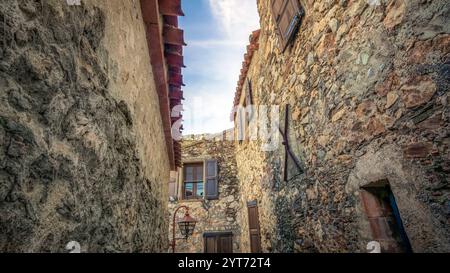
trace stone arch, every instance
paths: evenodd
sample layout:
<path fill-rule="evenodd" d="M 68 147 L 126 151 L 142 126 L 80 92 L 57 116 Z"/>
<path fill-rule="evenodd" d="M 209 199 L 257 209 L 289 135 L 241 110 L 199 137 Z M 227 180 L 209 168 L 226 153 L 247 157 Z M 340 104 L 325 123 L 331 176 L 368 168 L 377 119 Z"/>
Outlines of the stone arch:
<path fill-rule="evenodd" d="M 390 185 L 398 206 L 404 226 L 409 238 L 414 252 L 448 252 L 450 249 L 448 242 L 449 238 L 445 231 L 441 228 L 437 219 L 433 217 L 432 213 L 429 207 L 419 199 L 420 190 L 426 179 L 424 172 L 419 168 L 415 167 L 412 163 L 404 159 L 402 151 L 397 145 L 386 145 L 381 148 L 369 148 L 367 153 L 358 160 L 354 168 L 350 174 L 346 186 L 346 193 L 355 196 L 356 202 L 357 231 L 359 235 L 360 241 L 358 245 L 361 251 L 365 252 L 367 243 L 371 241 L 372 237 L 369 223 L 365 214 L 359 197 L 360 189 L 378 181 L 387 180 Z"/>

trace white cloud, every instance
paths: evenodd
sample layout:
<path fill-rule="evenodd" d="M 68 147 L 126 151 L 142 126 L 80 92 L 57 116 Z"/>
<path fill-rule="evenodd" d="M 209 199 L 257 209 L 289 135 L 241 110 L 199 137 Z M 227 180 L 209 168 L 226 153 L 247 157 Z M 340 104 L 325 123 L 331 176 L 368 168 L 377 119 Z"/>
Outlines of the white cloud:
<path fill-rule="evenodd" d="M 232 127 L 229 117 L 233 104 L 234 94 L 241 67 L 243 56 L 239 47 L 217 46 L 204 48 L 200 47 L 190 49 L 190 53 L 188 67 L 184 73 L 191 79 L 184 88 L 184 97 L 187 99 L 182 103 L 185 105 L 184 120 L 185 134 L 211 133 L 215 133 Z"/>
<path fill-rule="evenodd" d="M 219 46 L 228 46 L 241 47 L 242 45 L 242 43 L 238 41 L 232 40 L 215 39 L 211 39 L 209 40 L 197 40 L 189 41 L 189 46 L 192 47 L 202 47 L 207 48 Z"/>
<path fill-rule="evenodd" d="M 186 99 L 183 103 L 185 111 L 183 115 L 185 129 L 184 134 L 215 133 L 231 128 L 233 124 L 229 119 L 233 103 L 235 90 L 244 56 L 251 32 L 259 28 L 259 17 L 256 5 L 256 0 L 204 0 L 208 1 L 213 17 L 219 29 L 212 39 L 207 36 L 203 39 L 187 41 L 186 55 L 188 68 L 184 72 L 186 79 L 190 79 L 184 89 L 184 95 Z"/>
<path fill-rule="evenodd" d="M 257 11 L 257 5 L 256 0 L 209 0 L 209 4 L 211 8 L 213 15 L 223 29 L 225 34 L 231 39 L 240 41 L 248 39 L 250 32 L 259 28 L 259 17 Z"/>
<path fill-rule="evenodd" d="M 186 134 L 215 133 L 234 127 L 232 123 L 229 119 L 231 111 L 232 101 L 230 101 L 230 97 L 225 90 L 211 90 L 209 89 L 205 90 L 200 90 L 197 95 L 187 96 L 186 100 L 184 103 L 184 126 L 190 129 L 184 133 Z"/>

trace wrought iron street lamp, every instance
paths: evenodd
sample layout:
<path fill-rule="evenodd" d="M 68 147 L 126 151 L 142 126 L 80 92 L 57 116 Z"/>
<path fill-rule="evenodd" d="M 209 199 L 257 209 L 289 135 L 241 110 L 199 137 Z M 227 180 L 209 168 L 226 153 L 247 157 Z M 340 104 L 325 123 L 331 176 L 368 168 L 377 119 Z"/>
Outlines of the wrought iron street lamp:
<path fill-rule="evenodd" d="M 176 240 L 181 239 L 185 239 L 187 240 L 192 235 L 196 225 L 197 221 L 189 215 L 189 208 L 186 206 L 179 206 L 175 211 L 173 217 L 173 224 L 172 229 L 173 233 L 173 237 L 171 245 L 172 247 L 172 252 L 175 253 L 176 241 Z M 176 222 L 176 218 L 177 212 L 181 209 L 185 209 L 185 214 L 183 218 L 177 221 Z M 181 233 L 183 236 L 183 238 L 176 238 L 176 224 L 177 222 Z"/>

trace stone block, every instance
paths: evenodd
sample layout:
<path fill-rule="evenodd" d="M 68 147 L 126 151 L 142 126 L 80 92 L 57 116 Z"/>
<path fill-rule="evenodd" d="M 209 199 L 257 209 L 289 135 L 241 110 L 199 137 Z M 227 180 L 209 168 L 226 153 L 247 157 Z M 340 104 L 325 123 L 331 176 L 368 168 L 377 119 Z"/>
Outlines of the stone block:
<path fill-rule="evenodd" d="M 419 76 L 412 78 L 405 84 L 401 88 L 402 95 L 402 99 L 405 104 L 407 108 L 413 108 L 424 104 L 431 100 L 437 89 L 436 83 L 428 76 Z"/>
<path fill-rule="evenodd" d="M 427 157 L 431 153 L 433 146 L 431 143 L 427 142 L 420 142 L 416 143 L 408 144 L 404 150 L 404 153 L 405 157 L 412 158 L 422 158 Z"/>
<path fill-rule="evenodd" d="M 406 5 L 405 0 L 394 0 L 396 1 L 391 1 L 387 8 L 386 12 L 386 16 L 383 22 L 384 24 L 387 29 L 391 29 L 398 25 L 402 22 L 405 15 Z"/>

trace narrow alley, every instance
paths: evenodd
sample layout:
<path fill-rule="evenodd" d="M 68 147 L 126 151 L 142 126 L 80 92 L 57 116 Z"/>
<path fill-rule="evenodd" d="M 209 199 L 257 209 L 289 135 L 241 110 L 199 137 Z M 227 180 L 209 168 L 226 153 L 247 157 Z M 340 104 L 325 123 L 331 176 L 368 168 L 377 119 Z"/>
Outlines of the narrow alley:
<path fill-rule="evenodd" d="M 151 0 L 0 0 L 0 253 L 288 253 L 450 253 L 450 137 L 449 133 L 450 45 L 450 3 L 445 0 L 254 0 L 259 26 L 249 31 L 245 43 L 225 41 L 219 51 L 212 40 L 206 44 L 196 43 L 197 49 L 212 47 L 212 53 L 241 47 L 245 53 L 238 62 L 229 62 L 239 67 L 231 90 L 204 88 L 217 99 L 203 98 L 202 117 L 195 116 L 194 102 L 187 100 L 201 93 L 200 71 L 185 72 L 207 59 L 224 69 L 204 68 L 212 83 L 222 78 L 212 74 L 233 71 L 223 59 L 192 54 L 187 37 L 200 36 L 198 22 L 187 24 L 188 11 L 206 9 L 211 1 Z M 195 122 L 221 130 L 198 133 L 190 127 Z M 216 0 L 215 4 L 230 9 L 232 0 Z M 196 11 L 204 17 L 207 11 Z"/>

